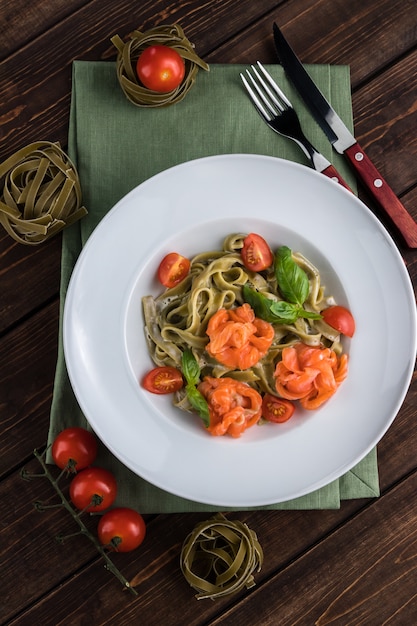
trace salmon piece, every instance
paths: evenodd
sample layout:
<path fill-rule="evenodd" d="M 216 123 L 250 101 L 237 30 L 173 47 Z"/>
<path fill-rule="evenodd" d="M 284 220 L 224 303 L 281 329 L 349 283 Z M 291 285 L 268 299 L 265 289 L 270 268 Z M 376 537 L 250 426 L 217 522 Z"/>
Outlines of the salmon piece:
<path fill-rule="evenodd" d="M 282 353 L 282 360 L 277 364 L 274 375 L 277 393 L 284 398 L 291 400 L 299 400 L 304 409 L 315 410 L 325 402 L 334 394 L 341 383 L 346 378 L 348 369 L 348 355 L 343 355 L 339 358 L 332 349 L 321 347 L 312 347 L 299 342 L 292 346 L 284 349 Z"/>
<path fill-rule="evenodd" d="M 246 430 L 258 422 L 262 412 L 262 399 L 259 393 L 247 384 L 228 377 L 221 378 L 205 377 L 203 381 L 198 385 L 198 389 L 205 398 L 209 406 L 210 424 L 207 430 L 214 436 L 221 436 L 227 434 L 237 438 Z"/>
<path fill-rule="evenodd" d="M 268 352 L 274 337 L 274 330 L 271 324 L 255 317 L 254 310 L 246 303 L 235 309 L 221 309 L 212 316 L 208 324 L 207 331 L 210 340 L 206 347 L 207 352 L 220 363 L 233 369 L 245 370 L 253 366 Z"/>

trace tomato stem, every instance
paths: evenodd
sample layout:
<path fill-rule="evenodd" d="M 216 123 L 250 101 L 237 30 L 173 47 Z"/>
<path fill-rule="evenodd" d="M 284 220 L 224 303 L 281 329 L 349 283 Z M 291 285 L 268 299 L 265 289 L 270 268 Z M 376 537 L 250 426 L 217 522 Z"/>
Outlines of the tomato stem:
<path fill-rule="evenodd" d="M 63 507 L 68 511 L 79 526 L 80 530 L 72 534 L 66 535 L 57 535 L 56 540 L 62 543 L 67 538 L 81 534 L 86 536 L 92 542 L 99 554 L 105 561 L 105 566 L 121 583 L 125 589 L 129 589 L 136 597 L 139 593 L 134 589 L 114 564 L 104 549 L 92 533 L 88 529 L 80 517 L 83 511 L 79 512 L 75 510 L 60 488 L 58 482 L 66 471 L 67 473 L 67 468 L 61 471 L 56 479 L 49 470 L 45 461 L 46 451 L 42 453 L 35 449 L 33 454 L 44 470 L 42 474 L 32 474 L 23 469 L 21 472 L 21 477 L 26 480 L 30 480 L 35 477 L 47 477 L 61 501 L 62 502 L 56 504 L 46 505 L 39 501 L 34 503 L 35 507 L 39 512 L 51 508 Z M 94 496 L 93 499 L 99 497 L 101 496 Z"/>

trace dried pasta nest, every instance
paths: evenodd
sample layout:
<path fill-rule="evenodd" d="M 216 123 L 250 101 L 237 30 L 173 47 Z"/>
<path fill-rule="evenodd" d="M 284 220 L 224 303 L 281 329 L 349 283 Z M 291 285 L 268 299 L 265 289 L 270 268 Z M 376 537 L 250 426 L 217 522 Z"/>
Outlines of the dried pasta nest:
<path fill-rule="evenodd" d="M 255 584 L 253 573 L 260 570 L 263 562 L 263 552 L 256 535 L 247 525 L 239 521 L 230 521 L 223 515 L 219 513 L 209 520 L 198 524 L 184 541 L 181 552 L 180 563 L 182 572 L 188 583 L 198 592 L 195 598 L 200 599 L 210 598 L 214 599 L 230 595 L 244 588 L 252 588 Z"/>
<path fill-rule="evenodd" d="M 171 105 L 182 100 L 191 88 L 196 78 L 199 68 L 209 71 L 209 66 L 194 52 L 194 45 L 186 38 L 182 29 L 178 24 L 173 25 L 165 25 L 143 32 L 136 30 L 129 35 L 130 41 L 124 42 L 117 34 L 110 39 L 118 51 L 116 64 L 119 83 L 126 97 L 135 105 L 141 107 L 161 107 Z M 177 88 L 167 93 L 159 93 L 144 87 L 140 82 L 136 73 L 136 63 L 143 50 L 152 45 L 166 45 L 176 50 L 185 61 L 185 75 L 183 80 Z"/>
<path fill-rule="evenodd" d="M 81 204 L 81 189 L 78 174 L 73 164 L 57 142 L 40 141 L 28 145 L 17 152 L 0 165 L 0 178 L 3 187 L 0 199 L 0 222 L 9 234 L 18 242 L 29 245 L 38 245 L 85 215 L 87 211 Z"/>

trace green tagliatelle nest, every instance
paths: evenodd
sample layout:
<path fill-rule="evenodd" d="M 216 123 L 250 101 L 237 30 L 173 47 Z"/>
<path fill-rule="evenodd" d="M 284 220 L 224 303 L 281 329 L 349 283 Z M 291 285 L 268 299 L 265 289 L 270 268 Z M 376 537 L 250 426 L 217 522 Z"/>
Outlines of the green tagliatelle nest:
<path fill-rule="evenodd" d="M 161 107 L 170 105 L 181 101 L 191 88 L 196 78 L 199 68 L 209 71 L 209 66 L 195 53 L 193 44 L 186 38 L 181 27 L 177 24 L 160 26 L 143 33 L 137 30 L 129 35 L 130 39 L 126 44 L 117 34 L 110 39 L 118 50 L 117 61 L 117 75 L 121 88 L 128 99 L 137 106 L 144 107 Z M 144 49 L 153 45 L 163 45 L 171 47 L 178 52 L 185 62 L 185 75 L 183 80 L 177 88 L 167 93 L 158 93 L 143 86 L 138 79 L 136 72 L 137 60 Z"/>
<path fill-rule="evenodd" d="M 229 521 L 222 514 L 218 514 L 209 520 L 198 524 L 186 539 L 182 547 L 180 564 L 184 576 L 190 585 L 199 592 L 196 596 L 197 600 L 208 598 L 214 599 L 230 595 L 241 590 L 245 587 L 249 589 L 255 585 L 253 572 L 260 571 L 263 561 L 263 552 L 256 535 L 247 525 L 239 521 Z"/>
<path fill-rule="evenodd" d="M 2 190 L 0 198 L 0 222 L 9 234 L 18 242 L 29 245 L 36 245 L 41 243 L 85 215 L 87 211 L 81 204 L 81 189 L 78 175 L 75 167 L 61 148 L 59 143 L 40 141 L 28 145 L 17 152 L 0 165 L 0 179 L 2 183 Z"/>

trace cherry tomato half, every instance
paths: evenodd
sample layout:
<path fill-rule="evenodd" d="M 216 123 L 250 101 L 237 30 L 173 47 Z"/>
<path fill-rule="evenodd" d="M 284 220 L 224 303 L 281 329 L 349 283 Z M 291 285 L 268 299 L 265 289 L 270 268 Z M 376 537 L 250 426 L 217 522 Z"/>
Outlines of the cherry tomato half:
<path fill-rule="evenodd" d="M 333 328 L 343 334 L 352 337 L 355 331 L 355 321 L 350 311 L 343 306 L 335 305 L 326 309 L 321 312 L 323 318 L 326 323 Z"/>
<path fill-rule="evenodd" d="M 90 512 L 95 512 L 104 510 L 112 505 L 117 495 L 117 484 L 114 475 L 109 471 L 103 468 L 95 467 L 91 467 L 83 470 L 74 477 L 70 484 L 70 498 L 75 507 L 81 510 L 86 510 Z"/>
<path fill-rule="evenodd" d="M 161 45 L 154 45 L 145 49 L 141 54 L 138 59 L 136 67 L 138 78 L 145 87 L 151 90 L 161 93 L 167 93 L 177 88 L 181 83 L 185 75 L 185 64 L 183 59 L 177 51 L 167 46 Z"/>
<path fill-rule="evenodd" d="M 115 508 L 105 513 L 101 518 L 98 525 L 98 537 L 103 546 L 108 546 L 119 552 L 128 552 L 135 549 L 143 542 L 146 532 L 146 526 L 142 517 L 139 513 L 132 509 L 124 507 Z"/>
<path fill-rule="evenodd" d="M 270 422 L 279 423 L 285 422 L 291 418 L 294 412 L 295 408 L 294 404 L 288 400 L 276 397 L 271 394 L 265 394 L 262 403 L 262 414 L 263 418 Z"/>
<path fill-rule="evenodd" d="M 92 432 L 80 427 L 70 427 L 60 432 L 55 439 L 52 445 L 51 451 L 52 457 L 56 465 L 61 469 L 68 469 L 69 472 L 76 472 L 85 468 L 93 463 L 97 455 L 97 440 Z"/>
<path fill-rule="evenodd" d="M 148 391 L 155 394 L 167 394 L 176 392 L 183 387 L 184 381 L 181 372 L 175 368 L 170 366 L 161 366 L 153 369 L 146 374 L 142 382 L 142 386 Z"/>
<path fill-rule="evenodd" d="M 183 280 L 188 274 L 190 270 L 190 261 L 185 257 L 175 252 L 167 254 L 162 260 L 157 271 L 158 278 L 162 285 L 168 288 L 173 288 Z"/>
<path fill-rule="evenodd" d="M 245 237 L 241 254 L 243 262 L 246 268 L 255 272 L 258 272 L 266 269 L 272 265 L 274 259 L 273 254 L 266 241 L 259 235 L 254 233 L 253 233 L 251 233 Z"/>

